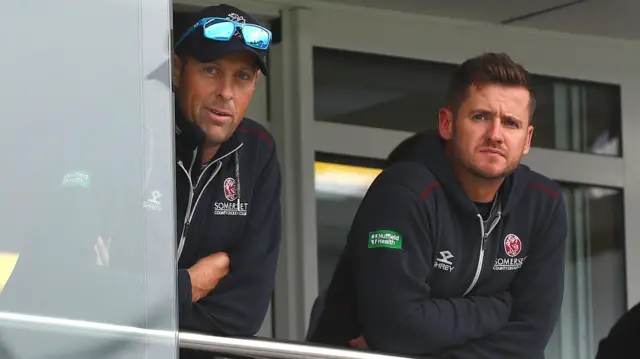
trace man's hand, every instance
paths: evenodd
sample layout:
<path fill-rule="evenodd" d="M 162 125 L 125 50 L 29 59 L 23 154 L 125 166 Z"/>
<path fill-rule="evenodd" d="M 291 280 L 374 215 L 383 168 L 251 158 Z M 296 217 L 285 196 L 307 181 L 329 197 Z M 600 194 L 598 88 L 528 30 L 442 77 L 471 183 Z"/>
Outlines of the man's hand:
<path fill-rule="evenodd" d="M 199 260 L 197 263 L 187 270 L 191 278 L 192 292 L 192 302 L 196 302 L 211 292 L 218 284 L 221 279 L 228 274 L 229 268 L 229 258 L 227 254 L 223 252 L 219 252 L 210 255 Z"/>
<path fill-rule="evenodd" d="M 367 349 L 368 349 L 368 346 L 363 335 L 360 335 L 358 338 L 354 339 L 349 342 L 349 345 L 354 348 Z"/>

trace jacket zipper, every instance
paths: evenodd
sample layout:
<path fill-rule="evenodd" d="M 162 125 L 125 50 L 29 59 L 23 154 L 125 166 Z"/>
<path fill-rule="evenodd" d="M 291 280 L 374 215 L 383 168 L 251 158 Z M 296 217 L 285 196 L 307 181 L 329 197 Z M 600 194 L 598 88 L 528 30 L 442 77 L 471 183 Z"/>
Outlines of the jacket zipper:
<path fill-rule="evenodd" d="M 180 238 L 179 246 L 178 246 L 176 263 L 180 256 L 184 246 L 184 238 L 188 225 L 188 221 L 189 215 L 191 211 L 191 207 L 194 193 L 194 188 L 192 184 L 192 180 L 190 174 L 196 159 L 197 154 L 197 150 L 198 149 L 194 150 L 190 167 L 188 171 L 185 168 L 182 161 L 178 161 L 179 166 L 184 172 L 187 176 L 190 188 L 189 197 L 187 205 L 187 208 Z"/>
<path fill-rule="evenodd" d="M 464 292 L 463 297 L 465 296 L 474 288 L 478 281 L 483 267 L 484 257 L 486 248 L 486 244 L 489 236 L 499 221 L 501 217 L 501 213 L 499 210 L 496 217 L 493 221 L 488 230 L 485 233 L 484 222 L 480 214 L 477 215 L 480 221 L 481 233 L 481 243 L 478 264 L 473 280 L 468 289 Z"/>
<path fill-rule="evenodd" d="M 188 171 L 185 168 L 182 161 L 178 161 L 178 165 L 184 172 L 188 179 L 190 188 L 189 198 L 181 235 L 177 251 L 176 263 L 179 261 L 185 245 L 188 232 L 189 226 L 201 197 L 209 184 L 219 171 L 221 167 L 221 160 L 239 150 L 243 145 L 242 143 L 233 150 L 208 164 L 201 172 L 196 182 L 195 188 L 193 184 L 192 185 L 191 171 L 196 158 L 197 150 L 194 150 L 194 153 L 191 165 Z M 217 164 L 217 167 L 207 181 L 193 204 L 193 199 L 195 190 L 198 186 L 199 182 L 203 175 L 213 164 Z"/>

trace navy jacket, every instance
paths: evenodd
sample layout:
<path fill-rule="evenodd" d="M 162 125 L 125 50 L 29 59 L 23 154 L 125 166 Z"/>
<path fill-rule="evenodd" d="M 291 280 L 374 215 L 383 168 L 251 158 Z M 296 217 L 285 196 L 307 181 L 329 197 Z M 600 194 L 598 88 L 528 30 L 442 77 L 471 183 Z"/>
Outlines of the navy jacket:
<path fill-rule="evenodd" d="M 204 139 L 204 133 L 196 126 L 186 120 L 177 109 L 176 114 L 176 134 L 177 166 L 176 170 L 178 261 L 178 292 L 181 329 L 225 336 L 251 336 L 257 333 L 264 319 L 273 290 L 280 238 L 281 224 L 280 198 L 281 176 L 273 138 L 261 125 L 249 119 L 244 118 L 229 140 L 222 144 L 214 158 L 204 170 L 200 170 L 200 155 L 197 149 Z M 220 251 L 228 253 L 230 258 L 230 271 L 210 294 L 192 304 L 191 282 L 187 269 L 204 257 Z"/>
<path fill-rule="evenodd" d="M 343 346 L 363 333 L 370 349 L 408 355 L 438 354 L 445 357 L 463 359 L 494 358 L 542 358 L 544 349 L 556 323 L 562 302 L 567 221 L 560 185 L 522 165 L 506 179 L 499 192 L 499 200 L 485 224 L 476 206 L 463 191 L 453 172 L 438 135 L 427 135 L 403 161 L 393 164 L 381 173 L 368 190 L 354 219 L 345 248 L 328 289 L 323 311 L 310 341 Z"/>
<path fill-rule="evenodd" d="M 637 303 L 634 307 L 625 313 L 613 326 L 607 336 L 600 341 L 597 354 L 595 359 L 627 359 L 636 358 L 640 355 L 640 351 L 637 344 L 640 337 L 640 303 Z"/>

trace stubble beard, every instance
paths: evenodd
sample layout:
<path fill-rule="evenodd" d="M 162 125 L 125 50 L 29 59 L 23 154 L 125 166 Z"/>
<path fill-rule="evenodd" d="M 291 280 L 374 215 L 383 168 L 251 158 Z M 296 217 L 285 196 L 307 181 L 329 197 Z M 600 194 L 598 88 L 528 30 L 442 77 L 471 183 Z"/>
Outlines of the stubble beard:
<path fill-rule="evenodd" d="M 455 162 L 460 166 L 467 172 L 473 176 L 480 179 L 485 180 L 492 181 L 501 180 L 505 178 L 514 173 L 518 165 L 511 165 L 507 164 L 503 171 L 496 174 L 492 174 L 480 168 L 471 162 L 464 159 L 463 158 L 458 150 L 458 143 L 457 138 L 455 134 L 455 128 L 454 126 L 453 139 L 452 137 L 453 157 Z"/>

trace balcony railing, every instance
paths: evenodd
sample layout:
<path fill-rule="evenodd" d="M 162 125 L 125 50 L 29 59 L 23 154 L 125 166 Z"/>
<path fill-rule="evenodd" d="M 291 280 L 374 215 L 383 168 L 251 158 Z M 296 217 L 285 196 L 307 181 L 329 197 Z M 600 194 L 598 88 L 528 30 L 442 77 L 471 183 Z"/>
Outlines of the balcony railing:
<path fill-rule="evenodd" d="M 308 344 L 297 342 L 291 342 L 269 339 L 247 339 L 231 338 L 203 335 L 191 333 L 179 332 L 179 339 L 180 347 L 207 351 L 225 355 L 234 355 L 274 359 L 378 359 L 404 359 L 405 357 L 377 354 L 359 350 L 348 350 Z"/>
<path fill-rule="evenodd" d="M 8 328 L 23 329 L 77 335 L 81 337 L 101 337 L 122 338 L 133 341 L 137 340 L 152 341 L 169 341 L 177 339 L 180 347 L 194 349 L 211 352 L 221 356 L 246 357 L 272 359 L 404 359 L 409 357 L 404 357 L 380 354 L 359 350 L 340 349 L 326 346 L 313 345 L 307 343 L 258 338 L 233 338 L 213 336 L 184 332 L 175 333 L 169 330 L 153 330 L 135 327 L 40 316 L 5 312 L 0 312 L 0 328 Z"/>

